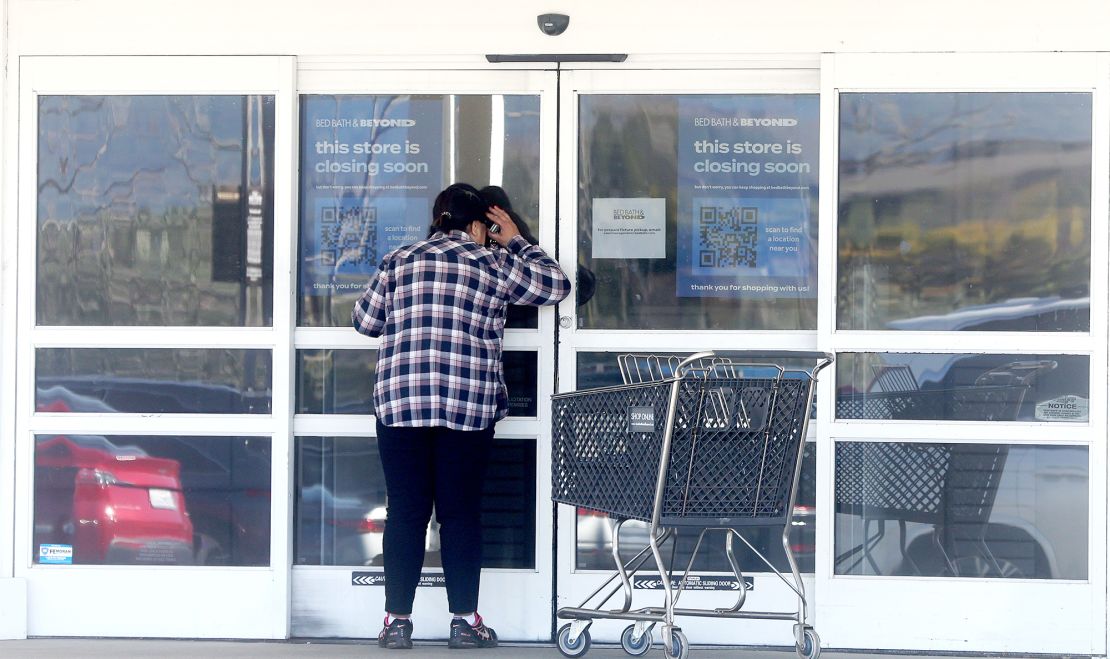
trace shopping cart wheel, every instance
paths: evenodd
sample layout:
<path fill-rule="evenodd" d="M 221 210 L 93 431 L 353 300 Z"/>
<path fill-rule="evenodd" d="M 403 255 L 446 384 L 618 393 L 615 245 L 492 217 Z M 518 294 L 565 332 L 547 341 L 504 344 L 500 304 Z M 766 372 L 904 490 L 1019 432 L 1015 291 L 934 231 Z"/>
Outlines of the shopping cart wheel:
<path fill-rule="evenodd" d="M 567 657 L 580 657 L 584 655 L 589 651 L 591 644 L 591 639 L 588 629 L 581 632 L 572 644 L 570 641 L 571 631 L 571 624 L 565 624 L 559 630 L 557 636 L 557 646 L 560 653 Z"/>
<path fill-rule="evenodd" d="M 820 643 L 820 639 L 815 630 L 811 627 L 806 626 L 803 630 L 803 644 L 795 646 L 800 659 L 819 659 L 821 652 Z"/>
<path fill-rule="evenodd" d="M 651 635 L 654 623 L 646 627 L 639 639 L 634 640 L 634 636 L 636 628 L 635 624 L 626 627 L 621 636 L 621 646 L 628 655 L 635 656 L 641 656 L 647 653 L 651 649 L 652 643 L 652 635 Z"/>
<path fill-rule="evenodd" d="M 687 659 L 689 652 L 689 643 L 682 630 L 674 629 L 671 634 L 671 642 L 669 647 L 666 646 L 666 640 L 664 634 L 664 654 L 669 659 Z"/>

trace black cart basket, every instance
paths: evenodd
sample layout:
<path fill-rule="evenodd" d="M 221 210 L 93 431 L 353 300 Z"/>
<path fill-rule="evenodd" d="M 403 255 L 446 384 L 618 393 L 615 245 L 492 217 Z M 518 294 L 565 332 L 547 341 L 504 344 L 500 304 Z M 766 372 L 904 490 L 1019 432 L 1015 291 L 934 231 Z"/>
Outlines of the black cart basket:
<path fill-rule="evenodd" d="M 674 622 L 675 615 L 794 620 L 796 649 L 804 659 L 814 659 L 820 653 L 818 635 L 805 622 L 804 588 L 786 538 L 797 492 L 801 461 L 817 373 L 833 361 L 828 353 L 780 351 L 718 354 L 704 351 L 687 358 L 650 355 L 622 355 L 617 359 L 625 384 L 553 396 L 552 500 L 606 513 L 614 520 L 613 553 L 617 572 L 580 607 L 559 609 L 558 616 L 574 621 L 559 630 L 559 648 L 565 656 L 579 657 L 589 649 L 589 626 L 595 617 L 635 621 L 622 635 L 622 646 L 631 655 L 645 654 L 651 644 L 650 628 L 661 621 L 665 656 L 686 657 L 689 643 Z M 739 602 L 729 610 L 679 609 L 675 606 L 688 577 L 693 558 L 673 591 L 671 566 L 665 566 L 658 547 L 682 527 L 700 527 L 699 547 L 707 531 L 724 531 L 727 555 L 740 585 L 745 582 L 732 550 L 733 537 L 739 538 L 799 596 L 798 610 L 788 613 L 741 611 L 747 590 L 740 587 Z M 739 532 L 738 527 L 784 525 L 784 546 L 794 579 L 788 582 Z M 632 610 L 630 576 L 653 555 L 666 595 L 664 606 Z M 619 526 L 630 519 L 649 523 L 649 544 L 631 561 L 621 561 L 619 550 Z M 626 601 L 621 609 L 600 609 L 623 586 Z M 790 370 L 780 365 L 783 360 L 806 360 L 817 365 L 805 370 Z M 593 609 L 585 605 L 618 578 L 621 582 Z"/>

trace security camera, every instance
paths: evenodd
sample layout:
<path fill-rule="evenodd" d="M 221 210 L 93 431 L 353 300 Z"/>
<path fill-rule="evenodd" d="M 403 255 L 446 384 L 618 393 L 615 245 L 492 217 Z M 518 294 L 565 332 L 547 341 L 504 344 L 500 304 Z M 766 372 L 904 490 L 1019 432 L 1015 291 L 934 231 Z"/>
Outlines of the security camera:
<path fill-rule="evenodd" d="M 540 30 L 545 34 L 551 36 L 561 35 L 568 27 L 570 18 L 568 15 L 551 13 L 539 15 L 537 19 Z"/>

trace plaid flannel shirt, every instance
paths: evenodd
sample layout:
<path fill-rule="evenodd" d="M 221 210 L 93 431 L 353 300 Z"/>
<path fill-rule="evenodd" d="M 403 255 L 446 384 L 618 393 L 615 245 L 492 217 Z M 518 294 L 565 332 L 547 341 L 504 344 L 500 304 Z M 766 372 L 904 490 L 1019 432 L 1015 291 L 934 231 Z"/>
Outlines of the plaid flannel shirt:
<path fill-rule="evenodd" d="M 465 232 L 454 230 L 389 252 L 351 312 L 354 329 L 367 336 L 381 337 L 374 394 L 375 413 L 384 425 L 415 427 L 440 426 L 461 430 L 482 430 L 507 414 L 508 400 L 502 372 L 501 356 L 506 307 L 510 304 L 539 306 L 558 303 L 569 294 L 570 282 L 557 263 L 542 250 L 516 235 L 504 249 L 489 250 L 473 242 Z"/>

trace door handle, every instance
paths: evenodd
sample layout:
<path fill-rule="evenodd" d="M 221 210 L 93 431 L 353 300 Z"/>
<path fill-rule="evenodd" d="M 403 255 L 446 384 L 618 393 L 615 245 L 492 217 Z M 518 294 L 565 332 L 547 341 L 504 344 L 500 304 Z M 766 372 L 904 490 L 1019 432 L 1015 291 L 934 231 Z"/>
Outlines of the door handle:
<path fill-rule="evenodd" d="M 564 315 L 559 318 L 559 324 L 560 328 L 564 329 L 568 329 L 572 328 L 573 324 L 573 318 L 568 315 Z"/>

